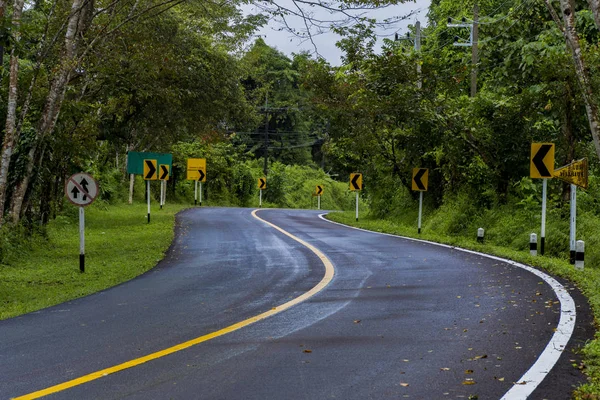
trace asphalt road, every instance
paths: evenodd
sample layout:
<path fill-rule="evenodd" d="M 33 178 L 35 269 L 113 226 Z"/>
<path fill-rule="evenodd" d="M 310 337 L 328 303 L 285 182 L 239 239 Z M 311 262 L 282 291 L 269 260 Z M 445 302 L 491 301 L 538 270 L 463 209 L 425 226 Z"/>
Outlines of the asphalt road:
<path fill-rule="evenodd" d="M 553 290 L 539 277 L 509 264 L 452 249 L 356 230 L 326 222 L 315 211 L 261 210 L 258 215 L 315 247 L 328 257 L 336 271 L 332 281 L 313 297 L 273 316 L 182 350 L 62 390 L 45 397 L 51 399 L 241 399 L 500 399 L 536 361 L 557 329 L 561 306 Z M 311 290 L 323 277 L 326 269 L 320 258 L 307 247 L 252 216 L 249 209 L 194 208 L 179 214 L 175 243 L 156 268 L 142 276 L 104 292 L 13 319 L 0 321 L 0 399 L 14 398 L 109 368 L 214 332 L 273 309 Z M 577 302 L 577 326 L 564 354 L 530 399 L 568 399 L 573 387 L 585 378 L 572 364 L 579 364 L 579 356 L 571 351 L 593 335 L 589 310 L 575 289 L 565 284 Z"/>

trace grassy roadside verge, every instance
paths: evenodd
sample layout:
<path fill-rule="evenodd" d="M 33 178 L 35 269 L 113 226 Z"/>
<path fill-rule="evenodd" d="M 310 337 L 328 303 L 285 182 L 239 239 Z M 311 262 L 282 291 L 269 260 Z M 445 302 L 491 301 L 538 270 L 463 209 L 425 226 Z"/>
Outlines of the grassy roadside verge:
<path fill-rule="evenodd" d="M 558 258 L 542 256 L 532 257 L 528 251 L 519 251 L 500 246 L 478 243 L 475 237 L 469 238 L 457 235 L 447 235 L 424 231 L 419 236 L 415 226 L 408 226 L 388 220 L 362 217 L 357 223 L 354 212 L 334 212 L 327 215 L 327 218 L 333 221 L 369 230 L 416 238 L 456 246 L 502 257 L 533 266 L 574 282 L 583 293 L 589 301 L 597 324 L 600 319 L 600 271 L 594 268 L 586 268 L 582 271 L 577 271 L 566 261 Z M 588 343 L 583 350 L 584 360 L 586 367 L 585 371 L 591 381 L 577 389 L 573 398 L 584 400 L 600 399 L 600 338 L 597 332 L 594 340 Z"/>
<path fill-rule="evenodd" d="M 175 214 L 189 205 L 166 204 L 161 211 L 154 205 L 151 215 L 151 224 L 146 223 L 147 205 L 142 203 L 131 205 L 126 204 L 102 207 L 94 205 L 85 209 L 85 233 L 86 273 L 79 273 L 79 243 L 78 216 L 76 206 L 68 210 L 67 214 L 50 222 L 46 229 L 46 237 L 34 238 L 27 249 L 0 266 L 0 320 L 37 310 L 90 294 L 129 280 L 149 270 L 161 259 L 173 240 Z"/>

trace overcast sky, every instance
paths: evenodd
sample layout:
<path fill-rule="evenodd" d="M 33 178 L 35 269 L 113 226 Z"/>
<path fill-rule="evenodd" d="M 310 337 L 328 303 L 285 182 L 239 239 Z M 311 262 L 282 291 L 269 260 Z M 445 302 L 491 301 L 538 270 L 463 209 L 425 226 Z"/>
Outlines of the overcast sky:
<path fill-rule="evenodd" d="M 382 10 L 371 11 L 366 15 L 371 18 L 383 19 L 393 17 L 400 17 L 415 12 L 415 15 L 411 16 L 405 20 L 398 23 L 387 30 L 378 30 L 378 34 L 393 38 L 396 31 L 403 36 L 407 31 L 407 25 L 413 25 L 418 19 L 422 24 L 426 24 L 426 16 L 431 0 L 417 0 L 396 6 L 392 6 Z M 314 47 L 309 41 L 305 41 L 287 32 L 278 30 L 282 25 L 272 21 L 269 25 L 261 29 L 257 34 L 262 36 L 268 45 L 276 48 L 287 55 L 305 50 L 314 53 Z M 319 54 L 333 65 L 341 65 L 341 51 L 334 45 L 340 37 L 333 33 L 325 33 L 313 37 L 319 53 Z M 314 8 L 311 9 L 318 18 L 329 19 L 333 18 L 328 12 Z M 298 24 L 293 27 L 300 29 L 303 27 L 300 19 L 290 20 L 291 24 Z M 291 0 L 277 0 L 277 2 L 283 5 L 293 7 Z M 252 7 L 248 7 L 249 12 L 256 13 L 256 9 Z"/>

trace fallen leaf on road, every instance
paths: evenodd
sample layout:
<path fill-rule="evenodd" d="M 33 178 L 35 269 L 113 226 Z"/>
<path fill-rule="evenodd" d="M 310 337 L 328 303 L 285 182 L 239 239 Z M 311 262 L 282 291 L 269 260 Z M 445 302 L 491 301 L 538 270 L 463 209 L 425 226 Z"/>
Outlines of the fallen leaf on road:
<path fill-rule="evenodd" d="M 304 353 L 312 353 L 312 350 L 308 349 L 303 350 Z"/>
<path fill-rule="evenodd" d="M 407 383 L 400 383 L 400 385 L 404 387 L 408 387 L 410 385 Z"/>
<path fill-rule="evenodd" d="M 354 320 L 354 323 L 357 324 L 361 322 L 361 320 Z"/>
<path fill-rule="evenodd" d="M 472 374 L 475 372 L 472 370 L 465 370 L 465 374 Z"/>
<path fill-rule="evenodd" d="M 449 368 L 443 367 L 445 368 L 440 368 L 441 371 L 448 371 L 451 369 Z"/>
<path fill-rule="evenodd" d="M 471 379 L 467 379 L 461 383 L 464 385 L 473 385 L 477 383 L 473 380 Z"/>

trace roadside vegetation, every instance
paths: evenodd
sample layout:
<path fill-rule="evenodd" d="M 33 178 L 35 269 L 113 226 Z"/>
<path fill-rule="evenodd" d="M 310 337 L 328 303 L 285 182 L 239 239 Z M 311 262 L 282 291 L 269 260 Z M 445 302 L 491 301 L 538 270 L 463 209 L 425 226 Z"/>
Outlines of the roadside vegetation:
<path fill-rule="evenodd" d="M 203 185 L 203 205 L 254 207 L 258 205 L 257 179 L 267 177 L 262 207 L 315 208 L 315 185 L 323 185 L 322 209 L 354 210 L 354 194 L 348 191 L 348 174 L 359 171 L 363 176 L 359 224 L 377 230 L 389 229 L 406 235 L 416 231 L 417 195 L 410 190 L 413 167 L 430 170 L 422 237 L 470 246 L 478 227 L 486 229 L 485 249 L 517 258 L 527 253 L 528 234 L 540 230 L 541 182 L 530 178 L 530 143 L 555 143 L 555 168 L 586 157 L 589 162 L 589 190 L 578 192 L 578 238 L 586 241 L 586 271 L 577 275 L 567 263 L 570 185 L 554 180 L 549 183 L 546 256 L 523 260 L 574 280 L 589 298 L 599 322 L 600 226 L 600 68 L 600 1 L 528 0 L 432 0 L 425 22 L 378 41 L 377 29 L 407 16 L 393 16 L 386 22 L 348 16 L 349 11 L 383 7 L 409 0 L 305 2 L 292 0 L 293 8 L 306 17 L 305 32 L 285 24 L 294 15 L 283 1 L 246 0 L 185 2 L 166 0 L 122 1 L 36 1 L 28 4 L 18 0 L 0 5 L 0 49 L 4 51 L 0 100 L 1 139 L 0 171 L 0 319 L 100 290 L 150 269 L 161 257 L 172 238 L 174 212 L 193 203 L 194 183 L 185 179 L 187 158 L 206 158 L 206 181 Z M 167 188 L 167 208 L 153 214 L 152 225 L 145 224 L 144 183 L 139 176 L 133 178 L 133 204 L 127 204 L 130 193 L 127 152 L 172 153 L 173 165 Z M 304 52 L 287 56 L 255 35 L 270 17 L 280 21 L 282 30 L 301 35 L 310 43 L 310 36 L 331 28 L 339 35 L 340 65 L 333 65 L 316 54 Z M 98 181 L 100 193 L 87 218 L 90 273 L 77 275 L 76 209 L 64 199 L 65 180 L 76 172 L 88 172 Z M 579 390 L 579 398 L 600 398 L 600 346 L 596 340 L 586 348 L 591 384 Z M 315 7 L 341 11 L 328 22 L 312 18 Z M 477 62 L 472 63 L 471 25 L 478 27 Z M 96 250 L 107 267 L 99 271 L 93 257 Z M 135 261 L 128 270 L 118 267 L 124 258 Z M 129 243 L 148 242 L 149 250 Z M 152 182 L 153 198 L 159 185 Z M 106 274 L 87 281 L 88 275 Z M 479 21 L 472 24 L 476 8 Z"/>

